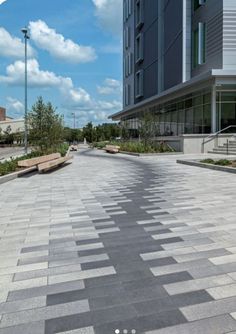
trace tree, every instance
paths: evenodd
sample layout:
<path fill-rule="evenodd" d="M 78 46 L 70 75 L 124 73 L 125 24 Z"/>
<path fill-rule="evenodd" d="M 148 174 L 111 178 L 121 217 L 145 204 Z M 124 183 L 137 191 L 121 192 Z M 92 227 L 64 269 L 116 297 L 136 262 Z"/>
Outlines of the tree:
<path fill-rule="evenodd" d="M 64 130 L 64 137 L 65 141 L 69 142 L 67 143 L 72 143 L 82 141 L 83 139 L 83 134 L 81 130 L 79 129 L 72 129 L 68 127 L 65 127 Z"/>
<path fill-rule="evenodd" d="M 92 143 L 95 138 L 95 131 L 96 131 L 93 126 L 92 122 L 89 122 L 83 129 L 83 134 L 86 139 L 89 143 Z"/>
<path fill-rule="evenodd" d="M 5 144 L 13 144 L 14 140 L 14 139 L 11 127 L 9 124 L 6 129 L 3 133 L 4 133 L 3 137 L 5 142 Z"/>
<path fill-rule="evenodd" d="M 150 145 L 153 141 L 153 140 L 159 133 L 159 125 L 157 121 L 156 116 L 150 113 L 145 113 L 143 117 L 141 118 L 139 126 L 139 131 L 140 137 L 144 145 L 145 146 L 146 146 Z"/>
<path fill-rule="evenodd" d="M 28 116 L 28 120 L 30 132 L 29 138 L 31 143 L 37 146 L 42 150 L 46 150 L 49 148 L 57 147 L 56 146 L 63 141 L 63 130 L 64 132 L 62 117 L 56 113 L 56 110 L 49 101 L 46 105 L 40 96 L 34 105 L 33 105 L 31 110 Z"/>

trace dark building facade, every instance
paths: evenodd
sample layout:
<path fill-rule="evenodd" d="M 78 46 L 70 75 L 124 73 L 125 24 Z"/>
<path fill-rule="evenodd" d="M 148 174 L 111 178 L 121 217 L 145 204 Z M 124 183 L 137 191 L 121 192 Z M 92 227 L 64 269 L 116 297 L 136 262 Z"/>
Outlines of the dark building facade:
<path fill-rule="evenodd" d="M 207 134 L 221 130 L 230 125 L 236 125 L 236 0 L 124 0 L 123 4 L 124 12 L 124 49 L 123 110 L 111 116 L 112 119 L 127 123 L 131 129 L 137 129 L 144 114 L 148 112 L 152 113 L 159 125 L 159 136 L 177 136 L 187 134 Z"/>

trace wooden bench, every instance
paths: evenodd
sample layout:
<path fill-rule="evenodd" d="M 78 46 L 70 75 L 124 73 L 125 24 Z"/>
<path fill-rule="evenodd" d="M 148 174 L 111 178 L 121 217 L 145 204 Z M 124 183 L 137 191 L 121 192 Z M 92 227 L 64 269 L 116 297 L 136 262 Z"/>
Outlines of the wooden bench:
<path fill-rule="evenodd" d="M 51 161 L 56 159 L 61 158 L 61 154 L 59 153 L 54 153 L 52 154 L 43 156 L 29 159 L 18 161 L 18 166 L 21 167 L 31 167 L 36 166 L 45 162 Z"/>
<path fill-rule="evenodd" d="M 51 169 L 53 169 L 57 167 L 62 165 L 63 164 L 67 161 L 73 158 L 73 156 L 64 156 L 66 157 L 61 157 L 57 159 L 50 161 L 45 162 L 38 165 L 38 170 L 40 173 L 45 172 Z"/>
<path fill-rule="evenodd" d="M 106 145 L 105 147 L 105 151 L 109 153 L 118 153 L 120 148 L 119 146 L 111 145 Z"/>

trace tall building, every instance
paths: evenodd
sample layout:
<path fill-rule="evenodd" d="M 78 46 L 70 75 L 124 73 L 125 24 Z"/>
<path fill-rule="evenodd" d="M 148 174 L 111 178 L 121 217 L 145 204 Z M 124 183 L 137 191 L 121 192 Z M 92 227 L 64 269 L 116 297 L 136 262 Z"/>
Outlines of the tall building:
<path fill-rule="evenodd" d="M 214 133 L 230 125 L 236 125 L 236 0 L 123 0 L 124 16 L 123 29 L 124 37 L 123 58 L 124 62 L 123 85 L 123 110 L 109 117 L 126 123 L 132 129 L 137 129 L 140 120 L 145 113 L 149 112 L 155 116 L 155 121 L 159 124 L 159 136 L 179 136 L 187 134 L 205 134 Z"/>

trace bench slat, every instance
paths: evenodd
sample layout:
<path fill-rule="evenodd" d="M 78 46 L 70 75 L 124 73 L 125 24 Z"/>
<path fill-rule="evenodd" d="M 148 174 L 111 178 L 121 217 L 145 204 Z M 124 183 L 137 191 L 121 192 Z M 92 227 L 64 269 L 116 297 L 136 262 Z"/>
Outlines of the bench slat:
<path fill-rule="evenodd" d="M 57 159 L 61 157 L 61 154 L 59 153 L 54 153 L 52 154 L 43 156 L 29 159 L 18 161 L 18 166 L 21 167 L 30 167 L 38 165 L 45 162 Z"/>
<path fill-rule="evenodd" d="M 112 145 L 106 145 L 105 147 L 105 151 L 111 153 L 118 153 L 120 148 L 120 146 Z"/>
<path fill-rule="evenodd" d="M 62 157 L 51 161 L 45 162 L 41 164 L 38 165 L 38 171 L 40 172 L 47 171 L 53 168 L 55 168 L 60 165 L 61 165 L 67 161 L 73 158 L 73 156 L 64 156 L 66 157 Z"/>

